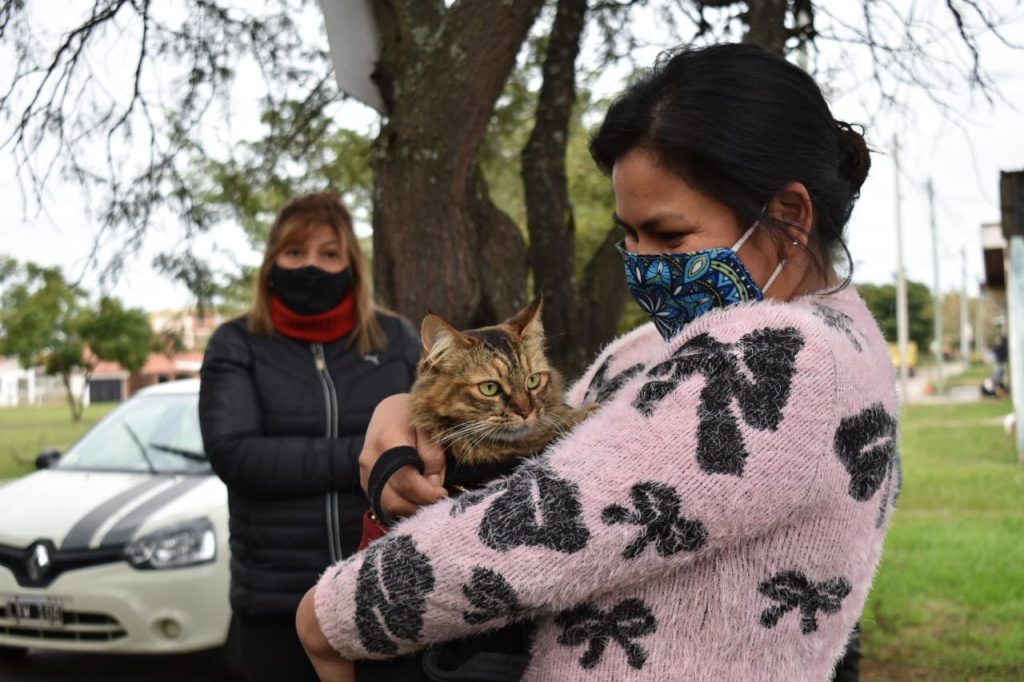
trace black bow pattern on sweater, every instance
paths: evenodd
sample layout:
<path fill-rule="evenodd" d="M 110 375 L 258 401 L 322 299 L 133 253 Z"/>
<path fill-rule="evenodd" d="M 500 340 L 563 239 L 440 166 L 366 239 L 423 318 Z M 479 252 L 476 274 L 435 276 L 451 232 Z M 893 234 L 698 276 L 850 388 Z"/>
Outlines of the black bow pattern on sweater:
<path fill-rule="evenodd" d="M 594 374 L 585 394 L 584 403 L 594 403 L 603 404 L 616 394 L 628 380 L 643 371 L 645 365 L 635 364 L 623 370 L 611 378 L 607 375 L 615 355 L 609 355 Z"/>
<path fill-rule="evenodd" d="M 494 619 L 513 616 L 519 613 L 522 609 L 514 589 L 502 575 L 490 569 L 478 566 L 473 568 L 470 582 L 462 586 L 462 591 L 468 600 L 477 610 L 464 612 L 462 617 L 467 624 L 480 624 Z"/>
<path fill-rule="evenodd" d="M 782 411 L 788 402 L 797 355 L 804 345 L 804 340 L 797 328 L 762 328 L 745 335 L 735 344 L 722 343 L 706 333 L 697 336 L 680 346 L 670 359 L 653 367 L 647 374 L 654 379 L 644 385 L 633 402 L 634 407 L 644 415 L 650 417 L 659 403 L 675 390 L 682 381 L 697 373 L 704 375 L 705 385 L 700 395 L 697 460 L 702 470 L 710 474 L 742 475 L 748 453 L 732 408 L 734 398 L 745 422 L 758 430 L 776 430 L 782 419 Z M 753 380 L 748 379 L 737 356 L 741 358 Z"/>
<path fill-rule="evenodd" d="M 504 551 L 521 546 L 539 546 L 565 553 L 573 553 L 585 549 L 591 534 L 583 522 L 579 488 L 574 482 L 560 477 L 542 462 L 535 460 L 523 464 L 500 485 L 500 493 L 490 496 L 491 501 L 481 521 L 478 534 L 484 544 L 494 550 Z"/>
<path fill-rule="evenodd" d="M 504 491 L 508 489 L 507 479 L 499 479 L 490 483 L 484 488 L 479 488 L 466 491 L 453 498 L 452 506 L 449 510 L 449 515 L 454 518 L 463 514 L 467 509 L 478 504 L 497 492 Z"/>
<path fill-rule="evenodd" d="M 391 636 L 414 642 L 420 639 L 426 605 L 424 597 L 434 589 L 435 579 L 429 559 L 417 550 L 410 535 L 390 535 L 372 544 L 367 550 L 357 577 L 355 621 L 361 642 L 368 652 L 383 654 L 397 654 L 398 648 Z"/>
<path fill-rule="evenodd" d="M 608 611 L 604 611 L 589 602 L 560 613 L 554 621 L 562 630 L 557 643 L 570 647 L 587 644 L 588 648 L 578 660 L 583 669 L 592 669 L 599 663 L 610 640 L 615 640 L 626 652 L 628 664 L 635 669 L 642 669 L 648 658 L 648 652 L 633 640 L 654 633 L 657 628 L 657 623 L 651 608 L 641 600 L 633 598 L 622 601 Z"/>
<path fill-rule="evenodd" d="M 818 630 L 817 611 L 832 615 L 840 610 L 843 599 L 850 593 L 852 586 L 847 578 L 840 576 L 818 583 L 811 580 L 801 572 L 793 570 L 780 571 L 773 577 L 760 583 L 758 590 L 763 595 L 779 603 L 764 610 L 760 617 L 760 623 L 768 629 L 775 627 L 783 616 L 792 610 L 799 609 L 801 616 L 801 632 L 806 635 Z"/>
<path fill-rule="evenodd" d="M 896 450 L 897 420 L 887 412 L 882 404 L 876 403 L 856 414 L 842 419 L 835 434 L 834 447 L 838 457 L 850 476 L 848 492 L 853 499 L 862 502 L 870 500 L 885 481 L 886 487 L 880 503 L 876 527 L 880 527 L 884 522 L 892 488 L 899 471 L 899 457 Z M 898 480 L 894 497 L 898 492 Z"/>
<path fill-rule="evenodd" d="M 683 518 L 680 511 L 681 500 L 675 488 L 656 482 L 643 482 L 632 486 L 631 497 L 635 510 L 631 512 L 621 505 L 611 505 L 602 510 L 602 520 L 606 525 L 625 524 L 640 525 L 644 527 L 639 536 L 624 549 L 622 556 L 627 559 L 633 559 L 639 556 L 648 544 L 653 543 L 659 556 L 667 557 L 682 551 L 694 551 L 706 544 L 707 530 L 700 521 Z"/>
<path fill-rule="evenodd" d="M 827 306 L 816 303 L 813 306 L 813 314 L 820 319 L 829 327 L 844 333 L 857 352 L 862 352 L 863 348 L 857 332 L 852 318 L 844 313 Z"/>

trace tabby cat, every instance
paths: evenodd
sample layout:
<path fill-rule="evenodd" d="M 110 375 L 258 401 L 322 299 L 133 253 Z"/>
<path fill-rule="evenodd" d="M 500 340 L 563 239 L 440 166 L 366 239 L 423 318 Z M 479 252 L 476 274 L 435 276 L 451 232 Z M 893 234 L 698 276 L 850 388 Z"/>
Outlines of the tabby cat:
<path fill-rule="evenodd" d="M 593 408 L 575 409 L 564 404 L 563 378 L 550 364 L 544 352 L 544 332 L 541 320 L 541 302 L 539 298 L 502 324 L 459 332 L 435 314 L 425 316 L 420 330 L 425 354 L 419 366 L 419 377 L 411 390 L 412 423 L 436 439 L 461 466 L 501 465 L 538 453 L 559 436 L 584 419 Z"/>
<path fill-rule="evenodd" d="M 422 322 L 423 357 L 410 399 L 412 423 L 443 445 L 448 458 L 444 484 L 455 495 L 512 471 L 522 458 L 532 456 L 582 420 L 595 406 L 577 411 L 564 403 L 562 378 L 545 357 L 540 299 L 501 324 L 460 332 L 436 315 L 427 315 Z M 501 680 L 519 680 L 528 665 L 532 626 L 515 622 L 493 632 L 431 646 L 427 651 L 392 662 L 395 680 L 470 680 L 491 679 L 496 665 L 502 672 Z M 364 546 L 370 541 L 364 525 Z"/>

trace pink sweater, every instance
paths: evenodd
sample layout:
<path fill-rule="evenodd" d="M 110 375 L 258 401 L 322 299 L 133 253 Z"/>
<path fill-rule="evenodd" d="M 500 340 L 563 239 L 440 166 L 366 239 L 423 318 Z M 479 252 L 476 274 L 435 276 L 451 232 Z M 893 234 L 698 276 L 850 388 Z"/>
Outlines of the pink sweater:
<path fill-rule="evenodd" d="M 703 315 L 666 345 L 650 323 L 611 344 L 569 393 L 573 405 L 595 399 L 605 406 L 536 460 L 482 491 L 427 507 L 362 552 L 328 569 L 317 584 L 315 604 L 318 621 L 331 644 L 347 658 L 385 658 L 524 619 L 538 623 L 527 680 L 828 680 L 868 595 L 900 481 L 893 368 L 880 330 L 855 291 L 739 306 Z"/>

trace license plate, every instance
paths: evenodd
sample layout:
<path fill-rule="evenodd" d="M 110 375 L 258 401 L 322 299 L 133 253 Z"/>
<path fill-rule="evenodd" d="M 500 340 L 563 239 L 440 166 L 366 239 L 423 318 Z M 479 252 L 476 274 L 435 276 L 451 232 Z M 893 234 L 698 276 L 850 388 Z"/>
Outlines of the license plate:
<path fill-rule="evenodd" d="M 6 603 L 6 609 L 9 618 L 13 619 L 17 626 L 63 627 L 63 605 L 61 600 L 52 598 L 22 597 L 9 597 Z"/>

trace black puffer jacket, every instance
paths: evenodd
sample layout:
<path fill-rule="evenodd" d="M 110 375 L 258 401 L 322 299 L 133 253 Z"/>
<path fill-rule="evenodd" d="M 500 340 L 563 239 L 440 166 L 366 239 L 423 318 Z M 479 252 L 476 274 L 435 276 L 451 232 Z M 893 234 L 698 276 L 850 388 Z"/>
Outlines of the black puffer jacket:
<path fill-rule="evenodd" d="M 202 367 L 199 412 L 204 445 L 212 466 L 229 488 L 231 567 L 231 604 L 236 613 L 250 616 L 293 614 L 302 596 L 331 562 L 353 553 L 361 537 L 361 517 L 368 505 L 359 483 L 358 458 L 372 410 L 385 397 L 410 389 L 421 352 L 420 341 L 408 323 L 399 318 L 381 315 L 380 322 L 388 338 L 387 350 L 364 356 L 355 347 L 347 348 L 348 337 L 328 344 L 313 344 L 277 334 L 261 337 L 250 332 L 243 318 L 219 326 L 210 340 Z"/>

